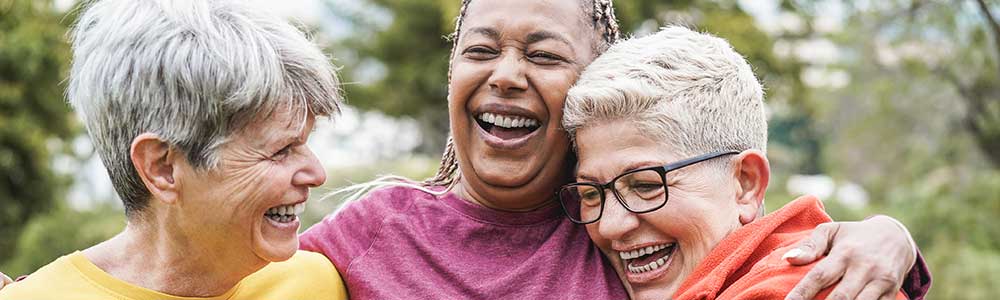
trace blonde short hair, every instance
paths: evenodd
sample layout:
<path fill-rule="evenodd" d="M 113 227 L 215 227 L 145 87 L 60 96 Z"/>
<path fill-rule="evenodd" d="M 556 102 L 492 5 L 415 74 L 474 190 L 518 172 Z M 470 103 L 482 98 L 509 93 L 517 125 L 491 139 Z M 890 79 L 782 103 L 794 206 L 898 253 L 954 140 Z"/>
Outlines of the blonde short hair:
<path fill-rule="evenodd" d="M 767 129 L 762 88 L 745 59 L 740 55 L 723 39 L 672 25 L 650 36 L 625 40 L 614 45 L 587 67 L 575 85 L 569 90 L 564 110 L 563 126 L 575 141 L 576 130 L 602 122 L 625 120 L 633 122 L 641 130 L 675 148 L 684 155 L 697 155 L 709 152 L 729 150 L 741 151 L 751 149 L 766 151 Z"/>

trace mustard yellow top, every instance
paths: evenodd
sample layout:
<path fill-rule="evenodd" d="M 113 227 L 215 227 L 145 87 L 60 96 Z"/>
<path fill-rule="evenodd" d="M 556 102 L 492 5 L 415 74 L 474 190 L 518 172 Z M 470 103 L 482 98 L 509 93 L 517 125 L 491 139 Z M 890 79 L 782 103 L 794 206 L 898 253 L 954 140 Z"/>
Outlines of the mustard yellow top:
<path fill-rule="evenodd" d="M 86 258 L 80 251 L 62 257 L 38 270 L 22 281 L 11 284 L 0 291 L 0 300 L 58 299 L 63 300 L 94 299 L 141 300 L 214 300 L 277 299 L 287 300 L 304 299 L 347 299 L 346 291 L 342 280 L 332 263 L 321 254 L 304 251 L 299 251 L 288 261 L 269 264 L 262 269 L 244 279 L 229 291 L 219 297 L 203 298 L 176 297 L 130 284 L 114 277 L 100 269 Z"/>

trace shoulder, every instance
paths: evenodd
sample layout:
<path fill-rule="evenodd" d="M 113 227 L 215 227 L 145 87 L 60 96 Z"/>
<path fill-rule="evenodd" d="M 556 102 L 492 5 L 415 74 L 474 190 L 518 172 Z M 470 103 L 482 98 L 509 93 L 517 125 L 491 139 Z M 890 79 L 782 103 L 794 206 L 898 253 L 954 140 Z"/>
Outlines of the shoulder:
<path fill-rule="evenodd" d="M 101 289 L 93 285 L 81 275 L 69 260 L 68 254 L 39 269 L 23 280 L 5 286 L 0 292 L 0 299 L 4 300 L 13 299 L 77 299 L 73 297 L 105 297 L 110 296 Z"/>
<path fill-rule="evenodd" d="M 247 299 L 270 295 L 279 295 L 295 298 L 296 295 L 309 297 L 322 296 L 321 299 L 346 299 L 346 290 L 342 279 L 334 266 L 327 258 L 320 254 L 306 251 L 297 251 L 292 258 L 282 262 L 270 263 L 262 269 L 248 277 L 242 282 L 240 296 L 253 296 Z"/>
<path fill-rule="evenodd" d="M 380 189 L 372 192 L 361 199 L 344 204 L 341 208 L 327 216 L 320 222 L 312 226 L 300 235 L 300 249 L 322 253 L 346 274 L 351 261 L 365 253 L 378 237 L 383 225 L 388 218 L 409 213 L 411 205 L 415 202 L 434 198 L 435 196 L 412 187 L 394 186 Z"/>
<path fill-rule="evenodd" d="M 327 227 L 349 225 L 355 228 L 380 224 L 385 218 L 393 215 L 405 213 L 414 202 L 434 198 L 435 196 L 412 187 L 400 186 L 393 186 L 379 189 L 371 192 L 362 198 L 357 200 L 345 203 L 336 211 L 328 215 L 319 223 L 310 228 L 304 235 L 308 235 L 314 230 L 322 230 Z"/>
<path fill-rule="evenodd" d="M 339 277 L 331 262 L 324 256 L 318 253 L 299 250 L 291 258 L 285 261 L 271 263 L 257 273 L 274 274 L 280 274 L 291 271 L 308 271 L 322 275 L 332 275 L 335 277 Z"/>

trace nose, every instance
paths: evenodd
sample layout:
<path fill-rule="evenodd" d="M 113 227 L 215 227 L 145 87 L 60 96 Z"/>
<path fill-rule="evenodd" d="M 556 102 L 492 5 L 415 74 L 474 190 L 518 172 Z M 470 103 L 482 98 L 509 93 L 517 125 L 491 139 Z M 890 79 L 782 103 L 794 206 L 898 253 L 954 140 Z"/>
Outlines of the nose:
<path fill-rule="evenodd" d="M 306 158 L 304 167 L 297 171 L 293 176 L 292 181 L 293 185 L 300 186 L 317 187 L 322 185 L 326 180 L 326 173 L 319 160 L 307 145 L 302 145 L 303 150 L 303 154 Z"/>
<path fill-rule="evenodd" d="M 606 198 L 602 214 L 599 220 L 598 231 L 602 236 L 610 240 L 622 240 L 630 232 L 634 230 L 638 227 L 639 223 L 638 217 L 633 213 L 625 209 L 617 199 L 615 195 L 609 191 Z"/>
<path fill-rule="evenodd" d="M 522 91 L 525 91 L 528 87 L 528 83 L 523 68 L 523 62 L 520 55 L 513 53 L 516 51 L 505 51 L 506 53 L 497 63 L 491 75 L 488 80 L 489 85 L 492 91 L 503 96 Z"/>

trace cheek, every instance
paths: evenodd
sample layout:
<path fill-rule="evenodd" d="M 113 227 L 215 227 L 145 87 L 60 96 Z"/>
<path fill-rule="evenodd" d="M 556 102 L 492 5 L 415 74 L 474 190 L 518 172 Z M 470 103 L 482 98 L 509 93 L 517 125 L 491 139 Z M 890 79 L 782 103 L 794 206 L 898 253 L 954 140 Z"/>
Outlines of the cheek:
<path fill-rule="evenodd" d="M 281 178 L 287 178 L 287 172 L 274 166 L 271 162 L 265 161 L 255 165 L 231 171 L 227 175 L 228 181 L 220 191 L 224 191 L 223 199 L 227 199 L 226 210 L 234 211 L 234 215 L 256 213 L 261 210 L 265 210 L 269 207 L 263 207 L 272 198 L 276 198 L 275 191 L 286 185 L 288 181 L 280 182 Z"/>
<path fill-rule="evenodd" d="M 455 62 L 452 68 L 450 81 L 448 83 L 449 91 L 448 99 L 451 104 L 459 107 L 463 107 L 465 103 L 469 101 L 470 96 L 485 79 L 488 74 L 485 67 L 469 63 L 459 62 Z"/>
<path fill-rule="evenodd" d="M 707 252 L 720 240 L 726 236 L 729 223 L 725 218 L 729 213 L 725 208 L 717 206 L 711 199 L 681 196 L 679 191 L 677 197 L 673 197 L 664 208 L 670 210 L 670 215 L 659 218 L 658 227 L 663 231 L 669 230 L 685 248 L 689 249 Z"/>
<path fill-rule="evenodd" d="M 600 222 L 596 222 L 590 224 L 584 225 L 592 241 L 599 247 L 605 250 L 610 249 L 610 241 L 599 234 L 599 226 Z"/>
<path fill-rule="evenodd" d="M 561 120 L 562 110 L 568 90 L 576 80 L 579 75 L 573 71 L 563 71 L 561 72 L 547 72 L 539 76 L 535 86 L 540 87 L 539 91 L 548 108 L 553 116 L 558 116 L 561 118 L 553 118 L 553 120 Z"/>

